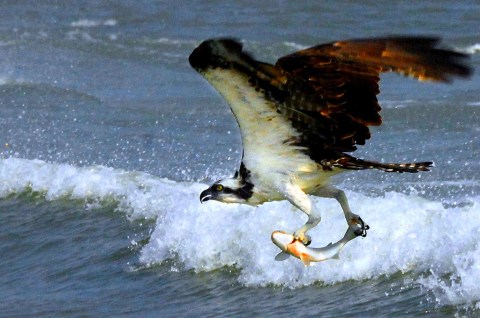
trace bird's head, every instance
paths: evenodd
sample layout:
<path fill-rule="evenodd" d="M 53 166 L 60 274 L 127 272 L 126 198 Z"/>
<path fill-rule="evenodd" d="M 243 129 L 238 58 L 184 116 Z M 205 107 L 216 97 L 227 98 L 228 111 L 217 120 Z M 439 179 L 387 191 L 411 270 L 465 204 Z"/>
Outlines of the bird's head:
<path fill-rule="evenodd" d="M 233 177 L 235 178 L 226 179 L 215 182 L 214 184 L 200 194 L 200 202 L 202 203 L 209 200 L 214 200 L 226 203 L 247 203 L 248 199 L 252 196 L 253 192 L 253 184 L 244 181 L 237 177 Z"/>
<path fill-rule="evenodd" d="M 195 69 L 202 74 L 207 70 L 219 68 L 228 69 L 232 67 L 239 67 L 252 70 L 254 61 L 248 54 L 242 51 L 242 44 L 236 40 L 227 38 L 220 39 L 213 39 L 202 42 L 191 54 L 189 58 L 190 65 Z"/>

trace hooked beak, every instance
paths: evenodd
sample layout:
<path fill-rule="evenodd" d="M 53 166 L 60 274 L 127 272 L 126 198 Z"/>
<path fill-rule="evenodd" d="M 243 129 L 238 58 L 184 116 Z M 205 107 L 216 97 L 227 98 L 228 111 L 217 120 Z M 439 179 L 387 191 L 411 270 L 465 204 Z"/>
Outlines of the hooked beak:
<path fill-rule="evenodd" d="M 207 201 L 211 199 L 212 195 L 211 189 L 209 188 L 205 190 L 200 194 L 200 202 L 202 203 Z"/>
<path fill-rule="evenodd" d="M 288 245 L 292 243 L 293 241 L 293 235 L 285 233 L 286 232 L 280 231 L 274 231 L 271 235 L 271 239 L 273 243 L 283 251 L 286 252 L 288 248 Z"/>

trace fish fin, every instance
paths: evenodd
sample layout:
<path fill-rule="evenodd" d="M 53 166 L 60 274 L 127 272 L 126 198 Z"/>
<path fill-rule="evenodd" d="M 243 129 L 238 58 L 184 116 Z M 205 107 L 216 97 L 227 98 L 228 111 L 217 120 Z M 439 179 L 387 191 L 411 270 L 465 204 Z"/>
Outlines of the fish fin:
<path fill-rule="evenodd" d="M 340 259 L 339 254 L 338 252 L 336 255 L 335 253 L 335 255 L 330 258 L 332 259 L 339 260 Z"/>
<path fill-rule="evenodd" d="M 290 256 L 290 254 L 283 252 L 281 252 L 275 256 L 275 260 L 278 261 L 283 261 L 289 258 Z"/>
<path fill-rule="evenodd" d="M 333 245 L 331 241 L 326 247 L 328 247 L 332 245 Z"/>
<path fill-rule="evenodd" d="M 310 266 L 310 258 L 308 254 L 303 253 L 301 254 L 300 255 L 300 259 L 303 263 L 306 266 Z"/>

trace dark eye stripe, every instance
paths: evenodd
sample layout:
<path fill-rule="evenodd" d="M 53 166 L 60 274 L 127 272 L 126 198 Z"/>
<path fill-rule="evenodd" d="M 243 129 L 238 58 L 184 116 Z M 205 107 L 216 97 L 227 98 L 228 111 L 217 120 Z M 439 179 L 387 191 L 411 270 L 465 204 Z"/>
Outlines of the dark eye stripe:
<path fill-rule="evenodd" d="M 227 194 L 231 194 L 235 192 L 230 188 L 226 187 L 225 187 L 223 190 L 224 193 Z"/>

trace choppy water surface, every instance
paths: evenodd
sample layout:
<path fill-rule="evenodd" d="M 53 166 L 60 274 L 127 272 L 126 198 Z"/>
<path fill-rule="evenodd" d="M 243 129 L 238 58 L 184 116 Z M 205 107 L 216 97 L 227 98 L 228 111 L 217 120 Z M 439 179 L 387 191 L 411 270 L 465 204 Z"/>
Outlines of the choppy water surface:
<path fill-rule="evenodd" d="M 292 231 L 304 222 L 304 216 L 285 202 L 268 203 L 256 208 L 212 202 L 200 205 L 197 197 L 209 182 L 232 174 L 242 154 L 237 126 L 223 100 L 188 65 L 187 56 L 200 41 L 213 36 L 233 36 L 245 41 L 245 46 L 259 58 L 273 63 L 277 57 L 304 47 L 337 39 L 395 34 L 440 34 L 451 47 L 472 54 L 473 65 L 479 66 L 480 39 L 478 35 L 480 7 L 473 2 L 451 3 L 443 0 L 427 4 L 323 2 L 307 4 L 289 3 L 266 4 L 243 1 L 228 3 L 194 2 L 171 5 L 161 2 L 34 2 L 17 1 L 0 4 L 0 271 L 0 317 L 75 317 L 80 316 L 151 317 L 200 315 L 205 316 L 313 316 L 332 317 L 355 316 L 477 316 L 480 309 L 480 223 L 479 76 L 449 85 L 420 84 L 392 75 L 383 76 L 381 99 L 385 126 L 375 129 L 371 141 L 357 153 L 360 157 L 388 161 L 435 160 L 433 172 L 411 175 L 393 175 L 372 171 L 347 174 L 337 177 L 336 184 L 347 192 L 352 208 L 372 226 L 367 238 L 354 240 L 343 249 L 340 261 L 328 261 L 306 268 L 298 261 L 274 262 L 278 249 L 269 241 L 272 230 Z M 340 207 L 332 200 L 314 199 L 323 208 L 322 224 L 312 232 L 316 246 L 337 240 L 346 230 Z"/>

